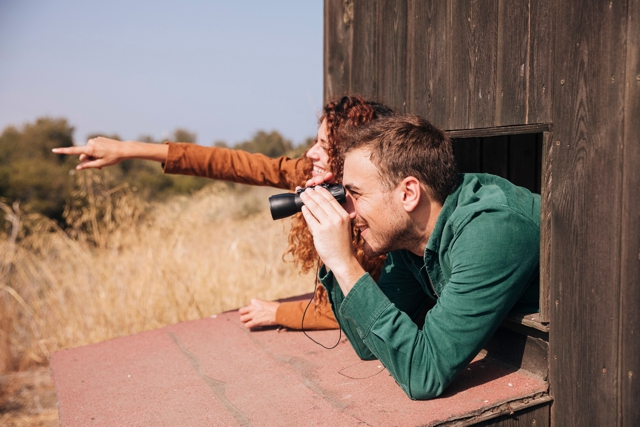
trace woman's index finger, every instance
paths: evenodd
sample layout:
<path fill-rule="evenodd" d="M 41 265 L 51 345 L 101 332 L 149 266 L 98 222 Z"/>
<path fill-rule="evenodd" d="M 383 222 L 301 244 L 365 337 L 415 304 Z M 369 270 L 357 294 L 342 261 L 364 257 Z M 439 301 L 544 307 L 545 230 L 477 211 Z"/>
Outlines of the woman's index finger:
<path fill-rule="evenodd" d="M 64 147 L 54 148 L 53 147 L 52 152 L 57 154 L 78 155 L 87 153 L 87 147 L 85 146 L 75 146 L 73 147 Z"/>

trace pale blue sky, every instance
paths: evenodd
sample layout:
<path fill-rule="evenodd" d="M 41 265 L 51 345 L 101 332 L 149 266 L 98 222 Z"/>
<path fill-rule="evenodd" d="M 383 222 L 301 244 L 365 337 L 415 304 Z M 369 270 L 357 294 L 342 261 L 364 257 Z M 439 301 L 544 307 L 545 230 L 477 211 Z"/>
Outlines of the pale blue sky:
<path fill-rule="evenodd" d="M 42 116 L 65 117 L 75 128 L 76 144 L 84 144 L 87 134 L 96 132 L 117 133 L 124 139 L 134 139 L 145 133 L 161 139 L 180 126 L 198 134 L 198 144 L 209 145 L 218 139 L 233 144 L 249 138 L 257 130 L 278 130 L 295 143 L 315 134 L 318 114 L 322 104 L 322 0 L 238 0 L 234 1 L 194 0 L 171 1 L 167 0 L 0 0 L 0 131 L 8 125 L 21 125 Z"/>

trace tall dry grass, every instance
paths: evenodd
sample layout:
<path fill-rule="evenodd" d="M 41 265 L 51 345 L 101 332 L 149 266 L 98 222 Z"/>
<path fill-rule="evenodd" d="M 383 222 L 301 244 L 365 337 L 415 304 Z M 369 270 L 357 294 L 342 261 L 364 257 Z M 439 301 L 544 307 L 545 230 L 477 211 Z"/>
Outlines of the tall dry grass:
<path fill-rule="evenodd" d="M 166 203 L 145 205 L 127 185 L 111 186 L 102 173 L 85 171 L 77 175 L 77 189 L 66 213 L 69 228 L 63 230 L 48 219 L 21 212 L 18 205 L 0 204 L 5 214 L 5 231 L 0 237 L 0 372 L 22 370 L 35 365 L 46 365 L 50 354 L 55 350 L 77 346 L 160 327 L 177 322 L 201 318 L 244 305 L 252 297 L 273 299 L 312 291 L 313 275 L 300 276 L 292 264 L 282 262 L 288 224 L 269 218 L 267 198 L 274 190 L 247 187 L 234 191 L 222 183 L 214 183 L 192 196 L 175 198 Z"/>

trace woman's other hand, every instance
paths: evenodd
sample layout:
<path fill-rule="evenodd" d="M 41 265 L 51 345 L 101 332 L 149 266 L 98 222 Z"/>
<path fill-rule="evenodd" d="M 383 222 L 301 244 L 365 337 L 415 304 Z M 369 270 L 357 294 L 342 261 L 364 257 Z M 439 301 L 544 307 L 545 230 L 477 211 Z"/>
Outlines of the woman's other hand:
<path fill-rule="evenodd" d="M 335 182 L 335 178 L 332 172 L 328 172 L 321 176 L 316 176 L 308 180 L 307 181 L 305 185 L 307 187 L 311 187 L 319 185 L 325 183 L 330 183 Z"/>
<path fill-rule="evenodd" d="M 276 312 L 280 302 L 269 301 L 253 298 L 248 306 L 239 309 L 240 319 L 246 328 L 251 328 L 263 326 L 271 326 L 276 325 Z"/>

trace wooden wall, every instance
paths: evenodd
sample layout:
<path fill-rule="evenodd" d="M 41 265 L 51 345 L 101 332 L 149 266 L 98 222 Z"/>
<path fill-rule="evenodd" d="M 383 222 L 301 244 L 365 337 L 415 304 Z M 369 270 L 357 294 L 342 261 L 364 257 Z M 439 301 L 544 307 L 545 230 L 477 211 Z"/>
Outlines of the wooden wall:
<path fill-rule="evenodd" d="M 551 322 L 550 345 L 551 355 L 550 378 L 555 401 L 551 416 L 556 425 L 640 426 L 640 392 L 637 374 L 640 367 L 640 332 L 637 313 L 640 308 L 640 233 L 639 172 L 640 110 L 638 102 L 639 80 L 638 0 L 611 2 L 588 0 L 557 2 L 555 16 L 553 127 L 554 131 L 551 201 L 551 233 L 553 241 L 551 256 Z"/>
<path fill-rule="evenodd" d="M 325 47 L 324 100 L 352 92 L 387 103 L 398 111 L 415 113 L 448 130 L 493 128 L 500 135 L 498 127 L 546 124 L 542 172 L 544 254 L 550 288 L 550 388 L 554 401 L 551 408 L 551 426 L 640 426 L 640 0 L 601 1 L 595 0 L 429 0 L 325 0 Z M 492 136 L 491 132 L 465 133 L 466 138 Z"/>
<path fill-rule="evenodd" d="M 522 124 L 547 123 L 551 121 L 551 64 L 550 1 L 511 0 L 507 1 L 478 1 L 328 0 L 325 4 L 325 54 L 324 97 L 328 99 L 347 92 L 360 94 L 383 101 L 398 111 L 420 114 L 443 129 L 469 129 Z"/>

